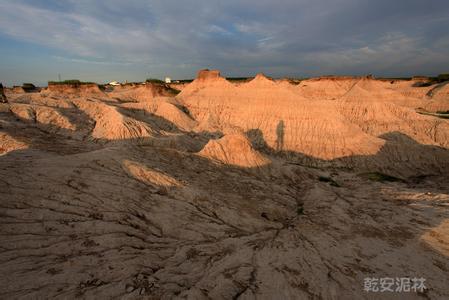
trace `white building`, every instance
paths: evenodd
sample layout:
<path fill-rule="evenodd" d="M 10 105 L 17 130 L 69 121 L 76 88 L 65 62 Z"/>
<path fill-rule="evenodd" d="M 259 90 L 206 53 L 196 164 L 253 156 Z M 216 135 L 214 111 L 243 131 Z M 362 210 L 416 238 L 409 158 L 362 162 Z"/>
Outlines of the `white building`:
<path fill-rule="evenodd" d="M 166 77 L 165 79 L 165 83 L 169 84 L 170 83 L 172 82 L 171 79 L 172 78 Z"/>
<path fill-rule="evenodd" d="M 120 84 L 120 83 L 116 81 L 111 81 L 113 82 L 108 83 L 108 85 L 115 86 L 119 86 Z"/>

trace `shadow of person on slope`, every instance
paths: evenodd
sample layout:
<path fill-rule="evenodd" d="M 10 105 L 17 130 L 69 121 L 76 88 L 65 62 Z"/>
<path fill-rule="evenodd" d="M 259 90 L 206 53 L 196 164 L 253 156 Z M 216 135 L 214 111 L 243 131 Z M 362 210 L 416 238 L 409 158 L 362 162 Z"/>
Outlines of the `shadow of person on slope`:
<path fill-rule="evenodd" d="M 284 146 L 284 145 L 285 125 L 283 120 L 280 120 L 276 128 L 276 151 L 280 152 L 281 151 L 283 150 Z"/>

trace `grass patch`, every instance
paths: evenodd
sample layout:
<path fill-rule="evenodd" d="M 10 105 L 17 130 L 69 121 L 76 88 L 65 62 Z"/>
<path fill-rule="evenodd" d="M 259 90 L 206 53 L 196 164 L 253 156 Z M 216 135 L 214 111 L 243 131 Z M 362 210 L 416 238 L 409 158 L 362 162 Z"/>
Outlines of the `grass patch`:
<path fill-rule="evenodd" d="M 152 78 L 146 79 L 145 83 L 146 82 L 149 83 L 154 83 L 165 84 L 165 82 L 159 79 Z"/>
<path fill-rule="evenodd" d="M 391 81 L 408 81 L 412 80 L 412 77 L 382 77 L 377 79 L 380 79 L 378 80 Z"/>
<path fill-rule="evenodd" d="M 438 84 L 449 81 L 449 74 L 439 74 L 439 75 L 434 77 L 418 76 L 413 77 L 415 78 L 419 78 L 419 80 L 423 80 L 425 81 L 417 82 L 412 86 L 417 87 L 428 87 L 433 85 Z"/>
<path fill-rule="evenodd" d="M 93 82 L 83 82 L 79 80 L 75 79 L 69 79 L 71 80 L 57 81 L 49 81 L 48 84 L 51 85 L 79 85 L 92 84 L 96 84 Z"/>
<path fill-rule="evenodd" d="M 290 84 L 294 85 L 298 85 L 305 79 L 296 78 L 287 78 L 287 80 Z"/>
<path fill-rule="evenodd" d="M 438 76 L 434 77 L 429 77 L 428 81 L 422 84 L 421 86 L 424 87 L 430 86 L 436 84 L 442 83 L 448 81 L 449 81 L 449 74 L 439 74 Z"/>
<path fill-rule="evenodd" d="M 370 173 L 365 173 L 361 174 L 362 176 L 372 181 L 379 182 L 403 182 L 405 181 L 401 179 L 390 175 L 378 172 L 368 172 Z"/>
<path fill-rule="evenodd" d="M 164 87 L 171 95 L 176 95 L 180 93 L 181 91 L 177 89 L 173 88 L 168 84 L 161 80 L 157 79 L 148 79 L 144 82 L 148 83 L 153 84 L 155 85 Z"/>
<path fill-rule="evenodd" d="M 333 178 L 323 176 L 319 176 L 318 179 L 319 181 L 329 183 L 329 185 L 336 187 L 341 187 L 337 182 L 332 179 Z"/>
<path fill-rule="evenodd" d="M 167 88 L 170 94 L 171 93 L 172 95 L 176 95 L 180 93 L 181 91 L 177 89 L 175 89 L 169 86 L 167 86 Z"/>
<path fill-rule="evenodd" d="M 174 79 L 175 83 L 177 82 L 178 83 L 190 83 L 194 81 L 194 79 L 182 79 L 180 80 L 175 80 Z"/>
<path fill-rule="evenodd" d="M 440 83 L 444 82 L 449 81 L 449 74 L 440 74 L 436 77 L 432 77 L 430 80 L 435 83 Z"/>
<path fill-rule="evenodd" d="M 254 78 L 255 77 L 226 77 L 226 80 L 233 82 L 243 82 L 248 81 Z"/>

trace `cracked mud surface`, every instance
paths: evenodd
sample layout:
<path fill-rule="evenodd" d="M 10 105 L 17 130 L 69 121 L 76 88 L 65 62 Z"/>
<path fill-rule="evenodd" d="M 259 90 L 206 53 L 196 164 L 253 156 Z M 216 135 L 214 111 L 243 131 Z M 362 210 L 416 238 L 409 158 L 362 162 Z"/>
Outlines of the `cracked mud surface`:
<path fill-rule="evenodd" d="M 276 148 L 267 137 L 266 145 L 253 143 L 256 147 L 239 156 L 250 145 L 243 141 L 236 122 L 224 129 L 222 120 L 205 131 L 199 106 L 188 104 L 196 99 L 160 99 L 150 104 L 144 102 L 126 103 L 104 98 L 62 98 L 54 103 L 45 95 L 8 95 L 10 104 L 0 112 L 1 149 L 0 164 L 0 297 L 5 299 L 24 298 L 82 298 L 167 299 L 176 298 L 199 299 L 369 299 L 376 296 L 362 291 L 365 277 L 425 277 L 427 289 L 423 293 L 406 294 L 409 299 L 441 299 L 449 297 L 449 196 L 448 173 L 435 167 L 448 156 L 443 133 L 428 145 L 408 141 L 401 134 L 382 139 L 387 146 L 372 154 L 363 153 L 353 158 L 332 158 L 330 165 L 321 158 L 310 164 L 312 157 L 294 157 L 291 151 L 280 153 L 267 148 Z M 373 167 L 386 164 L 372 171 L 388 170 L 398 161 L 404 165 L 398 181 L 373 181 L 363 175 Z M 431 152 L 420 161 L 403 162 L 404 148 Z M 182 106 L 190 115 L 177 112 L 164 117 L 161 103 Z M 285 141 L 288 147 L 294 147 L 293 139 L 287 131 Z M 213 158 L 200 153 L 204 148 L 213 149 Z M 375 127 L 375 139 L 385 132 Z M 378 295 L 397 299 L 400 295 Z M 292 121 L 286 121 L 288 131 Z"/>

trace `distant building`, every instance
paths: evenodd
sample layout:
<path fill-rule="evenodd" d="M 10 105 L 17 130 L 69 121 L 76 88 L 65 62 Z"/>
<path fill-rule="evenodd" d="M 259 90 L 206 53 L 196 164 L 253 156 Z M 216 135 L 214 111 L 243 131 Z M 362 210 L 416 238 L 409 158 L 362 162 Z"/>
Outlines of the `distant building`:
<path fill-rule="evenodd" d="M 165 79 L 165 83 L 169 84 L 170 83 L 172 82 L 171 79 L 172 78 L 166 77 Z"/>
<path fill-rule="evenodd" d="M 111 81 L 113 82 L 108 83 L 108 85 L 115 86 L 119 86 L 120 84 L 120 83 L 116 81 Z"/>

